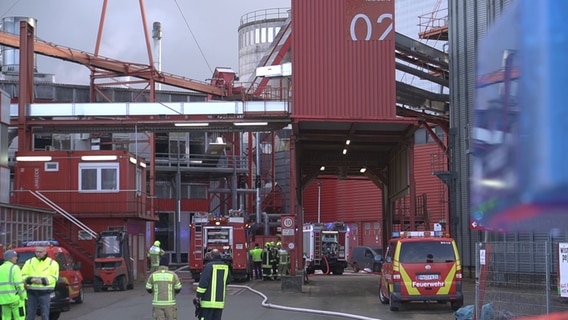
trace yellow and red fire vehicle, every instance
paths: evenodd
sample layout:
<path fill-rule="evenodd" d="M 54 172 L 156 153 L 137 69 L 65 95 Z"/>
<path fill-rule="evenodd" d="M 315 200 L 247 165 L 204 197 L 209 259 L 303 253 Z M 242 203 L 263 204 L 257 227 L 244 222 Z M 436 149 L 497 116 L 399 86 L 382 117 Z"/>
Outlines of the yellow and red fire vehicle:
<path fill-rule="evenodd" d="M 382 265 L 379 287 L 379 298 L 382 304 L 390 304 L 390 311 L 398 311 L 403 303 L 415 301 L 436 301 L 440 303 L 450 303 L 453 310 L 458 310 L 463 304 L 462 281 L 462 269 L 459 255 L 455 241 L 441 231 L 410 231 L 406 232 L 393 232 L 392 238 L 389 242 L 385 255 L 385 260 Z"/>

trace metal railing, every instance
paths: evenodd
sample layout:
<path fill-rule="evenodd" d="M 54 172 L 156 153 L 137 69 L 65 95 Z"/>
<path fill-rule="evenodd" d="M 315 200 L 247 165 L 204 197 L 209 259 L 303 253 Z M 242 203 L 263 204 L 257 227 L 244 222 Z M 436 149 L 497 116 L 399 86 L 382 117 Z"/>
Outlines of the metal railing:
<path fill-rule="evenodd" d="M 240 18 L 240 25 L 254 22 L 259 21 L 271 19 L 286 19 L 289 15 L 290 8 L 271 8 L 267 9 L 258 10 L 251 12 L 247 13 Z"/>
<path fill-rule="evenodd" d="M 245 156 L 232 156 L 200 154 L 183 154 L 178 157 L 175 153 L 156 153 L 155 155 L 156 167 L 161 166 L 174 167 L 178 166 L 199 168 L 203 167 L 210 168 L 225 168 L 248 169 L 248 158 Z"/>

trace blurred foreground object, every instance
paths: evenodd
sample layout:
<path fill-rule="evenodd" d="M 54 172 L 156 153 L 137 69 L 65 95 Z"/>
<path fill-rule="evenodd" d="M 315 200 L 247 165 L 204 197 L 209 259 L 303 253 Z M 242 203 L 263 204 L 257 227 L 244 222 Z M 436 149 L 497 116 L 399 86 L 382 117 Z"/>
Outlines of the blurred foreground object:
<path fill-rule="evenodd" d="M 547 231 L 568 228 L 568 131 L 568 110 L 565 106 L 565 97 L 568 87 L 568 59 L 564 58 L 568 47 L 568 2 L 560 0 L 538 2 L 521 0 L 512 4 L 492 26 L 479 46 L 474 119 L 471 132 L 470 225 L 472 229 L 514 231 Z"/>

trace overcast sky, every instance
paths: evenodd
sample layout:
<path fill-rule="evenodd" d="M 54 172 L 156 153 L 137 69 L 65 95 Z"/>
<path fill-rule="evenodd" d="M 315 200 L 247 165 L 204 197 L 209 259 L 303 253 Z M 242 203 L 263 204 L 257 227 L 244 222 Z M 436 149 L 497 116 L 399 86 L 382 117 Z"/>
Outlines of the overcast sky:
<path fill-rule="evenodd" d="M 211 78 L 213 69 L 218 66 L 231 67 L 238 72 L 238 28 L 242 16 L 253 11 L 276 8 L 290 8 L 292 0 L 144 0 L 147 24 L 150 31 L 155 20 L 161 22 L 163 31 L 162 48 L 162 71 L 201 81 Z M 42 40 L 94 54 L 98 29 L 104 0 L 0 0 L 0 18 L 19 16 L 37 18 L 36 34 Z M 99 55 L 122 61 L 150 64 L 145 46 L 139 0 L 109 0 Z M 396 0 L 395 5 L 395 30 L 416 39 L 419 31 L 419 15 L 431 13 L 440 3 L 442 8 L 447 8 L 446 0 Z M 56 82 L 71 84 L 88 84 L 90 71 L 84 66 L 38 55 L 37 65 L 39 73 L 54 74 Z M 397 79 L 413 83 L 412 79 Z M 437 46 L 441 44 L 429 42 L 429 45 Z"/>
<path fill-rule="evenodd" d="M 274 8 L 290 8 L 291 0 L 207 0 L 203 1 L 187 0 L 145 0 L 144 4 L 148 27 L 151 31 L 153 22 L 158 21 L 162 24 L 163 33 L 162 46 L 162 71 L 201 81 L 212 77 L 212 70 L 218 66 L 231 67 L 238 72 L 238 59 L 237 34 L 241 16 L 253 11 Z M 88 52 L 94 53 L 98 29 L 104 0 L 0 0 L 0 18 L 21 16 L 37 18 L 36 34 L 40 39 L 59 45 Z M 106 15 L 100 55 L 117 60 L 149 64 L 144 38 L 139 0 L 109 0 Z M 90 72 L 84 66 L 38 55 L 38 69 L 40 73 L 55 74 L 57 83 L 88 84 Z"/>

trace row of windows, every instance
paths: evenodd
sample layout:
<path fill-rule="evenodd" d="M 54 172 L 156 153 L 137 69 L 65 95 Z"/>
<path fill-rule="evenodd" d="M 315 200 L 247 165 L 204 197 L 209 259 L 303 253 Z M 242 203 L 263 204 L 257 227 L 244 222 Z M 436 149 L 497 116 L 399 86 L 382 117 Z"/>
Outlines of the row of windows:
<path fill-rule="evenodd" d="M 415 144 L 422 144 L 431 143 L 435 142 L 433 138 L 428 132 L 427 130 L 423 128 L 419 128 L 415 133 Z M 445 136 L 444 132 L 441 127 L 436 126 L 432 128 L 436 135 L 441 141 L 445 141 Z"/>
<path fill-rule="evenodd" d="M 79 163 L 79 175 L 78 190 L 81 191 L 91 192 L 104 191 L 119 191 L 120 187 L 119 163 Z M 46 162 L 44 166 L 45 171 L 50 172 L 55 172 L 59 171 L 59 162 Z M 136 190 L 140 193 L 142 190 L 142 170 L 137 169 L 136 176 Z"/>
<path fill-rule="evenodd" d="M 264 27 L 260 28 L 257 28 L 253 30 L 248 31 L 241 34 L 239 48 L 241 48 L 262 43 L 272 43 L 275 37 L 281 29 L 280 27 Z"/>
<path fill-rule="evenodd" d="M 79 191 L 94 192 L 100 192 L 119 191 L 120 182 L 119 163 L 79 163 Z M 181 199 L 207 199 L 207 185 L 194 183 L 190 184 L 186 183 L 182 183 L 181 188 Z M 156 197 L 164 199 L 176 198 L 175 188 L 168 182 L 156 182 Z M 54 172 L 59 170 L 59 162 L 46 162 L 44 167 L 46 171 Z M 136 181 L 136 190 L 140 193 L 142 190 L 142 171 L 137 168 Z"/>

